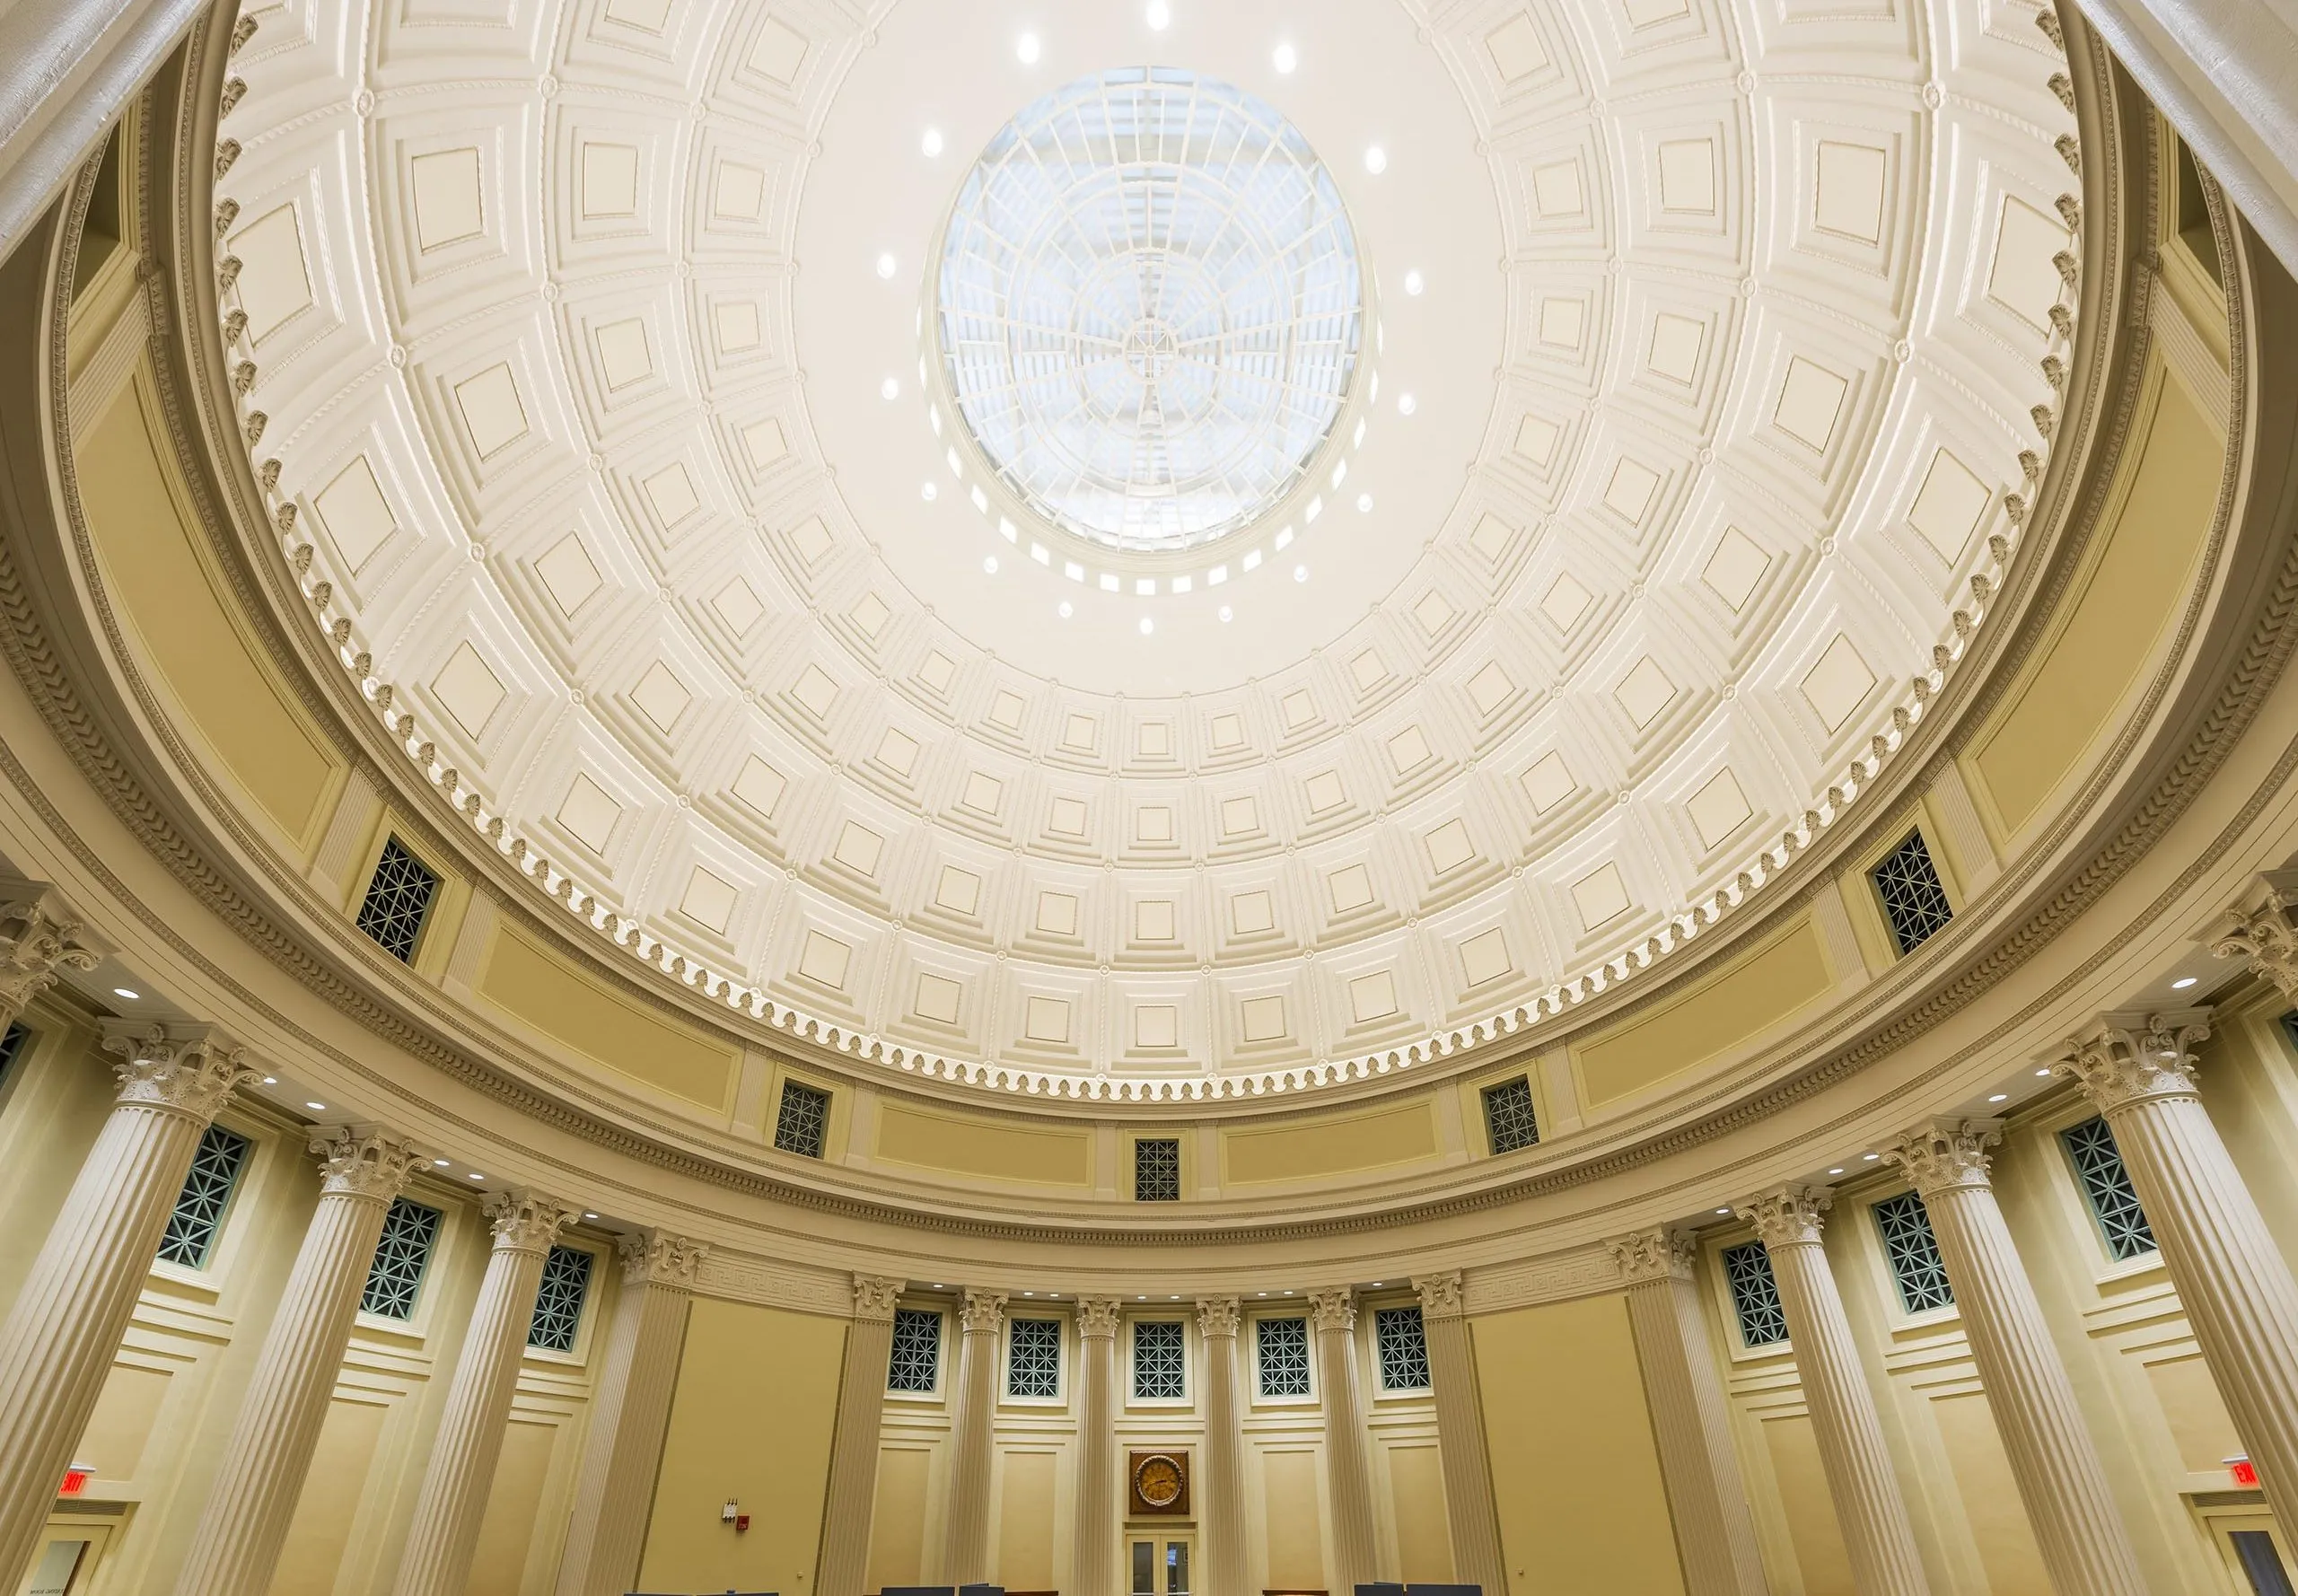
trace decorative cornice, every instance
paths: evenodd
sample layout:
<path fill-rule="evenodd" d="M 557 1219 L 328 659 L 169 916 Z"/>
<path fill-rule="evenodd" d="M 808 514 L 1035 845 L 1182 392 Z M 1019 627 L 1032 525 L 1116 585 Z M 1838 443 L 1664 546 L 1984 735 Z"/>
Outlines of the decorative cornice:
<path fill-rule="evenodd" d="M 570 1208 L 555 1198 L 534 1191 L 521 1189 L 502 1193 L 489 1198 L 482 1209 L 492 1228 L 494 1250 L 500 1252 L 547 1253 L 563 1229 L 579 1216 L 579 1210 Z"/>
<path fill-rule="evenodd" d="M 1009 1298 L 1008 1293 L 968 1289 L 965 1293 L 959 1316 L 964 1335 L 994 1334 L 1001 1328 Z"/>
<path fill-rule="evenodd" d="M 2212 952 L 2218 958 L 2247 957 L 2259 973 L 2273 982 L 2286 999 L 2298 1003 L 2298 925 L 2294 925 L 2291 910 L 2298 908 L 2298 871 L 2265 872 L 2254 881 L 2242 903 L 2232 909 L 2212 939 Z"/>
<path fill-rule="evenodd" d="M 1996 1118 L 1962 1118 L 1943 1115 L 1908 1132 L 1897 1143 L 1883 1149 L 1884 1157 L 1905 1169 L 1916 1193 L 1925 1198 L 1955 1188 L 1986 1189 L 1991 1187 L 1989 1149 L 2000 1144 L 2004 1121 Z"/>
<path fill-rule="evenodd" d="M 66 969 L 92 969 L 105 951 L 48 884 L 0 875 L 0 1029 L 16 1017 Z"/>
<path fill-rule="evenodd" d="M 378 1127 L 336 1127 L 313 1136 L 308 1150 L 322 1159 L 322 1193 L 386 1204 L 399 1195 L 411 1173 L 425 1162 L 423 1154 L 406 1138 Z"/>
<path fill-rule="evenodd" d="M 2209 1036 L 2209 1008 L 2201 1007 L 2153 1013 L 2118 1013 L 2101 1014 L 2085 1031 L 2068 1039 L 2050 1065 L 2057 1075 L 2075 1082 L 2086 1099 L 2102 1113 L 2110 1116 L 2141 1102 L 2198 1096 L 2194 1082 L 2197 1065 L 2191 1048 Z"/>
<path fill-rule="evenodd" d="M 1832 1205 L 1832 1194 L 1825 1188 L 1789 1184 L 1753 1197 L 1734 1210 L 1741 1218 L 1751 1223 L 1767 1251 L 1800 1245 L 1818 1246 L 1821 1242 L 1825 1215 Z"/>
<path fill-rule="evenodd" d="M 260 1077 L 241 1049 L 231 1047 L 211 1025 L 106 1020 L 102 1026 L 104 1050 L 121 1056 L 113 1067 L 118 1084 L 118 1102 L 168 1110 L 208 1124 L 234 1092 Z"/>
<path fill-rule="evenodd" d="M 899 1296 L 907 1287 L 907 1280 L 856 1274 L 853 1278 L 854 1317 L 858 1320 L 890 1323 L 895 1318 Z"/>
<path fill-rule="evenodd" d="M 1114 1339 L 1122 1311 L 1122 1301 L 1115 1297 L 1079 1296 L 1077 1320 L 1081 1337 Z"/>
<path fill-rule="evenodd" d="M 1463 1278 L 1460 1271 L 1451 1271 L 1429 1276 L 1414 1277 L 1410 1283 L 1420 1298 L 1424 1320 L 1442 1320 L 1459 1319 L 1464 1316 L 1463 1293 Z"/>
<path fill-rule="evenodd" d="M 1307 1295 L 1317 1333 L 1346 1333 L 1353 1329 L 1356 1316 L 1356 1305 L 1353 1290 L 1347 1287 L 1310 1291 Z"/>
<path fill-rule="evenodd" d="M 1696 1237 L 1688 1232 L 1655 1229 L 1607 1241 L 1606 1245 L 1618 1268 L 1622 1279 L 1632 1287 L 1692 1278 L 1698 1244 Z"/>
<path fill-rule="evenodd" d="M 1222 1337 L 1234 1338 L 1238 1334 L 1241 1318 L 1241 1305 L 1239 1298 L 1201 1298 L 1197 1300 L 1196 1306 L 1200 1336 L 1208 1339 Z"/>
<path fill-rule="evenodd" d="M 706 1244 L 655 1231 L 641 1231 L 624 1234 L 617 1240 L 616 1250 L 622 1266 L 625 1283 L 632 1286 L 646 1286 L 685 1293 L 693 1291 L 701 1263 L 710 1251 Z"/>

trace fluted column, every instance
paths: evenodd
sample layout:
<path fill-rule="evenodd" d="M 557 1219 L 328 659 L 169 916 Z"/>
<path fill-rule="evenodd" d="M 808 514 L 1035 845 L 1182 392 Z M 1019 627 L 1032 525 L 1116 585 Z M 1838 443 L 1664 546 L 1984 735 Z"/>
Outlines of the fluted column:
<path fill-rule="evenodd" d="M 1206 1596 L 1250 1596 L 1243 1502 L 1245 1489 L 1238 1376 L 1239 1300 L 1234 1298 L 1199 1299 L 1196 1304 L 1203 1353 L 1206 1419 L 1205 1452 L 1199 1469 L 1197 1514 L 1206 1541 L 1199 1553 Z"/>
<path fill-rule="evenodd" d="M 48 884 L 0 875 L 0 1033 L 19 1018 L 31 1001 L 54 984 L 59 971 L 67 969 L 92 969 L 102 955 L 100 946 Z"/>
<path fill-rule="evenodd" d="M 1627 1302 L 1679 1548 L 1687 1596 L 1765 1596 L 1768 1590 L 1729 1423 L 1728 1410 L 1693 1277 L 1697 1242 L 1688 1233 L 1653 1229 L 1607 1243 L 1627 1285 Z"/>
<path fill-rule="evenodd" d="M 2091 1436 L 1991 1186 L 1987 1147 L 2000 1140 L 2000 1121 L 1943 1118 L 1911 1132 L 1886 1154 L 1906 1169 L 1926 1209 L 1967 1337 L 2048 1574 L 2058 1596 L 2145 1596 L 2146 1588 Z"/>
<path fill-rule="evenodd" d="M 1463 1307 L 1461 1275 L 1458 1271 L 1412 1280 L 1420 1299 L 1436 1419 L 1455 1579 L 1504 1596 L 1507 1587 L 1499 1538 L 1474 1355 Z"/>
<path fill-rule="evenodd" d="M 829 1482 L 817 1596 L 862 1596 L 867 1574 L 885 1391 L 889 1378 L 893 1329 L 899 1299 L 907 1281 L 856 1275 L 853 1277 L 854 1312 L 840 1390 Z"/>
<path fill-rule="evenodd" d="M 635 1588 L 683 1344 L 691 1291 L 707 1246 L 679 1237 L 649 1231 L 623 1235 L 616 1244 L 624 1283 L 609 1331 L 557 1587 L 557 1596 L 620 1596 Z"/>
<path fill-rule="evenodd" d="M 2074 1080 L 2106 1118 L 2192 1329 L 2274 1513 L 2283 1523 L 2298 1524 L 2298 1285 L 2195 1090 L 2192 1047 L 2207 1036 L 2207 1011 L 2197 1009 L 2148 1015 L 2107 1014 L 2084 1037 L 2072 1039 L 2055 1067 Z"/>
<path fill-rule="evenodd" d="M 1848 1320 L 1822 1250 L 1821 1216 L 1832 1199 L 1822 1188 L 1789 1186 L 1754 1197 L 1737 1211 L 1756 1227 L 1772 1265 L 1787 1322 L 1799 1380 L 1811 1418 L 1836 1514 L 1846 1545 L 1855 1590 L 1862 1596 L 1928 1596 L 1929 1587 Z"/>
<path fill-rule="evenodd" d="M 1117 1298 L 1079 1297 L 1078 1321 L 1080 1333 L 1079 1415 L 1074 1582 L 1077 1596 L 1116 1596 L 1118 1567 L 1118 1528 L 1124 1504 L 1119 1501 L 1113 1402 L 1118 1364 L 1117 1338 L 1122 1305 Z"/>
<path fill-rule="evenodd" d="M 0 1331 L 0 1589 L 17 1589 L 37 1548 L 66 1469 L 99 1397 L 204 1131 L 236 1088 L 255 1077 L 241 1056 L 205 1026 L 127 1026 L 107 1025 L 104 1047 L 118 1054 L 118 1094 Z"/>
<path fill-rule="evenodd" d="M 945 1521 L 942 1583 L 952 1584 L 986 1583 L 989 1575 L 987 1548 L 997 1389 L 999 1341 L 1008 1294 L 968 1290 L 960 1316 L 961 1333 L 955 1408 L 952 1428 L 952 1473 Z"/>
<path fill-rule="evenodd" d="M 1336 1555 L 1335 1588 L 1345 1592 L 1378 1579 L 1373 1501 L 1354 1335 L 1356 1310 L 1352 1290 L 1345 1287 L 1309 1293 L 1318 1346 L 1318 1372 L 1324 1413 L 1332 1541 Z"/>
<path fill-rule="evenodd" d="M 323 1156 L 322 1190 L 257 1363 L 245 1399 L 175 1586 L 178 1596 L 235 1596 L 268 1590 L 314 1452 L 390 1206 L 422 1158 L 409 1142 L 384 1131 L 337 1129 L 313 1139 L 311 1150 Z"/>
<path fill-rule="evenodd" d="M 394 1596 L 462 1596 L 503 1442 L 544 1264 L 554 1240 L 577 1213 L 548 1196 L 516 1190 L 491 1199 L 485 1208 L 494 1236 L 492 1252 L 454 1372 L 394 1582 Z"/>

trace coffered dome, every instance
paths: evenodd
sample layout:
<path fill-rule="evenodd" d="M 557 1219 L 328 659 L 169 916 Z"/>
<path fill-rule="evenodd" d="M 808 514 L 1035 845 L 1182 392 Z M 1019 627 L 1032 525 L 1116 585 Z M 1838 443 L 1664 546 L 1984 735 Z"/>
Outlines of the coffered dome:
<path fill-rule="evenodd" d="M 1753 0 L 1250 4 L 1153 29 L 1136 6 L 831 5 L 517 1 L 483 26 L 411 9 L 289 8 L 246 49 L 224 197 L 252 457 L 346 663 L 422 772 L 618 958 L 890 1069 L 1066 1096 L 1239 1094 L 1351 1080 L 1509 1035 L 1667 957 L 1749 900 L 1871 789 L 1980 627 L 2041 464 L 2073 327 L 2073 198 L 2048 39 L 1969 0 L 1918 12 L 1857 6 L 1791 30 Z"/>

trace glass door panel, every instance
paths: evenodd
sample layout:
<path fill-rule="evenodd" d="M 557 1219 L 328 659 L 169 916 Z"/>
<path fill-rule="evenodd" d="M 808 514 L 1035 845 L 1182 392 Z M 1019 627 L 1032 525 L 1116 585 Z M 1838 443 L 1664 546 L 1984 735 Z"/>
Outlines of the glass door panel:
<path fill-rule="evenodd" d="M 1131 1596 L 1191 1596 L 1193 1574 L 1193 1538 L 1184 1535 L 1136 1537 L 1129 1541 L 1131 1581 Z"/>

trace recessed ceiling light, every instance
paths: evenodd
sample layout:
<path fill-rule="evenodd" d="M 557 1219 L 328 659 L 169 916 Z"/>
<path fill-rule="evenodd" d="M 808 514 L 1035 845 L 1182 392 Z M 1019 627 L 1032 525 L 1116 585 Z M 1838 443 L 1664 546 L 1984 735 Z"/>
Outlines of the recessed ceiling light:
<path fill-rule="evenodd" d="M 1368 513 L 1373 508 L 1373 496 L 1368 492 L 1360 495 L 1356 502 L 1357 508 L 1362 513 Z"/>
<path fill-rule="evenodd" d="M 1037 1293 L 1032 1291 L 1028 1291 L 1023 1293 L 1025 1297 L 1034 1298 Z"/>
<path fill-rule="evenodd" d="M 2197 985 L 2198 978 L 2186 977 L 2172 982 L 2171 987 L 2174 990 L 2183 990 Z M 124 993 L 121 995 L 133 996 L 135 994 Z"/>
<path fill-rule="evenodd" d="M 1828 1169 L 1827 1173 L 1831 1176 L 1839 1176 L 1845 1173 L 1845 1170 L 1840 1167 Z"/>
<path fill-rule="evenodd" d="M 2052 1073 L 2050 1066 L 2045 1066 L 2037 1069 L 2034 1073 L 2039 1077 L 2048 1077 Z"/>
<path fill-rule="evenodd" d="M 921 141 L 921 152 L 926 158 L 938 158 L 943 152 L 945 146 L 943 136 L 938 128 L 929 127 L 924 132 Z"/>
<path fill-rule="evenodd" d="M 1169 1301 L 1177 1302 L 1180 1300 L 1178 1295 L 1169 1296 Z"/>
<path fill-rule="evenodd" d="M 1071 602 L 1065 600 L 1057 606 L 1057 612 L 1060 618 L 1064 619 L 1071 618 L 1074 614 L 1074 608 Z"/>
<path fill-rule="evenodd" d="M 474 1181 L 482 1181 L 487 1178 L 481 1173 L 474 1171 L 468 1173 L 468 1179 Z"/>
<path fill-rule="evenodd" d="M 1417 296 L 1423 294 L 1425 285 L 1424 275 L 1416 268 L 1408 271 L 1404 279 L 1404 285 L 1408 295 Z M 881 275 L 890 276 L 890 272 L 881 272 Z"/>
<path fill-rule="evenodd" d="M 451 1163 L 450 1160 L 444 1158 L 434 1159 L 434 1167 L 449 1167 Z"/>
<path fill-rule="evenodd" d="M 136 1000 L 140 998 L 140 994 L 133 990 L 124 987 L 114 987 L 114 995 L 119 997 L 129 1000 Z"/>
<path fill-rule="evenodd" d="M 1023 65 L 1033 65 L 1039 60 L 1042 51 L 1041 39 L 1033 32 L 1023 32 L 1016 41 L 1016 56 Z"/>
<path fill-rule="evenodd" d="M 1989 1096 L 1987 1101 L 1990 1103 L 1999 1103 L 2007 1101 L 2008 1093 L 1996 1093 Z"/>
<path fill-rule="evenodd" d="M 1879 1161 L 1881 1154 L 1873 1153 L 1863 1153 L 1863 1162 L 1874 1162 Z"/>
<path fill-rule="evenodd" d="M 890 279 L 894 276 L 898 268 L 897 258 L 890 252 L 881 252 L 876 260 L 875 268 L 878 276 L 882 279 Z"/>
<path fill-rule="evenodd" d="M 1720 1207 L 1714 1211 L 1716 1215 L 1726 1215 L 1732 1211 L 1728 1207 Z"/>
<path fill-rule="evenodd" d="M 1279 74 L 1288 75 L 1294 71 L 1298 63 L 1297 51 L 1290 42 L 1278 44 L 1273 54 L 1273 65 Z"/>
<path fill-rule="evenodd" d="M 584 1220 L 595 1221 L 601 1217 L 597 1213 L 587 1212 L 583 1215 Z"/>
<path fill-rule="evenodd" d="M 327 1106 L 323 1103 L 312 1101 L 307 1101 L 306 1109 L 315 1111 L 324 1111 Z"/>
<path fill-rule="evenodd" d="M 928 480 L 921 484 L 921 497 L 927 502 L 934 502 L 938 496 L 938 487 L 934 482 Z"/>
<path fill-rule="evenodd" d="M 999 571 L 999 564 L 997 558 L 994 556 L 985 557 L 983 563 L 984 573 L 994 575 Z"/>
<path fill-rule="evenodd" d="M 1296 583 L 1305 583 L 1309 578 L 1309 568 L 1303 564 L 1295 566 L 1293 574 Z"/>
<path fill-rule="evenodd" d="M 1148 26 L 1153 31 L 1162 31 L 1171 25 L 1171 6 L 1162 0 L 1152 0 L 1146 8 L 1145 18 Z"/>
<path fill-rule="evenodd" d="M 1232 606 L 1223 605 L 1218 611 L 1218 619 L 1224 624 L 1231 622 L 1233 618 L 1233 610 Z"/>
<path fill-rule="evenodd" d="M 1141 618 L 1138 623 L 1138 628 L 1141 634 L 1145 636 L 1152 635 L 1155 627 L 1152 618 L 1145 616 Z"/>
<path fill-rule="evenodd" d="M 1399 414 L 1409 417 L 1417 412 L 1417 399 L 1412 393 L 1408 392 L 1399 396 L 1398 408 Z"/>
<path fill-rule="evenodd" d="M 1368 172 L 1373 175 L 1380 175 L 1387 170 L 1388 159 L 1383 147 L 1376 145 L 1367 148 L 1364 156 L 1364 164 Z"/>
<path fill-rule="evenodd" d="M 883 399 L 890 401 L 897 399 L 900 392 L 900 383 L 898 378 L 889 376 L 881 383 L 880 391 Z"/>
<path fill-rule="evenodd" d="M 267 1085 L 278 1085 L 278 1077 L 266 1075 L 263 1079 L 263 1083 Z"/>

